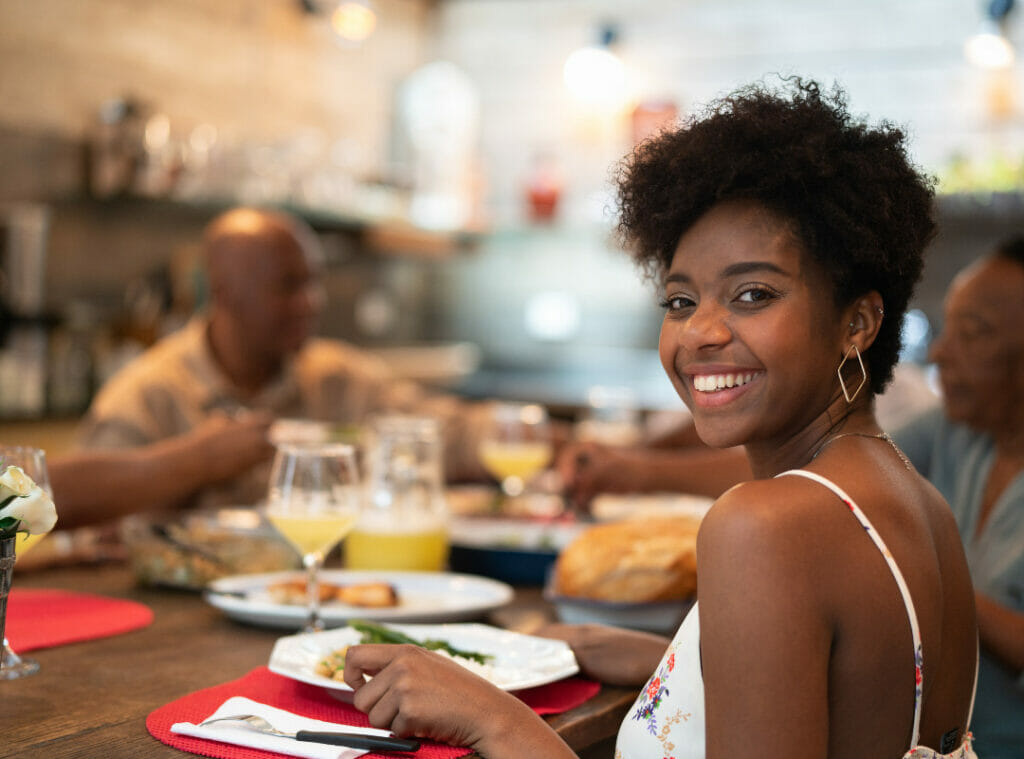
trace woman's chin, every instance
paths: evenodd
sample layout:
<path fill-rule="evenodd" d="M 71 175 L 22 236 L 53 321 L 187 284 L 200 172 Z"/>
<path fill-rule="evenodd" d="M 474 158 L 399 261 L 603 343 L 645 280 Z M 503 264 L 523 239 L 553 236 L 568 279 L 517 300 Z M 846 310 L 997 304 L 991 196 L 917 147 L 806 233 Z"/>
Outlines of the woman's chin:
<path fill-rule="evenodd" d="M 723 449 L 743 445 L 746 441 L 746 437 L 734 429 L 724 427 L 718 424 L 703 424 L 695 418 L 695 429 L 698 436 L 704 444 L 710 447 Z"/>

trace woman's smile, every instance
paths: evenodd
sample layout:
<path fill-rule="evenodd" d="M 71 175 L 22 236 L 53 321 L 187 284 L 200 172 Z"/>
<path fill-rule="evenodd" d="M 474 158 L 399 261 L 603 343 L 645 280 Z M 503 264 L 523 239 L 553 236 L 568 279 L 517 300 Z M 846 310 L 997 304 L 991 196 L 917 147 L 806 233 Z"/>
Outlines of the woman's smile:
<path fill-rule="evenodd" d="M 703 408 L 711 408 L 720 407 L 731 403 L 747 393 L 751 388 L 752 383 L 756 383 L 764 375 L 764 371 L 748 370 L 735 370 L 722 372 L 702 372 L 688 375 L 693 389 L 693 403 Z"/>

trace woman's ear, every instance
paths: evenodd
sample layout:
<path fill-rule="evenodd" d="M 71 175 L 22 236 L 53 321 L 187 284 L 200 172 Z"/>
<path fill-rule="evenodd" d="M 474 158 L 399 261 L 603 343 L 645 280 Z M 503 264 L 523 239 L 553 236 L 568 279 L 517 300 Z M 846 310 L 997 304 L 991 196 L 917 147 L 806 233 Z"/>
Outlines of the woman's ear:
<path fill-rule="evenodd" d="M 847 346 L 851 344 L 856 345 L 859 351 L 863 352 L 869 348 L 873 343 L 885 317 L 884 306 L 881 296 L 877 291 L 872 291 L 857 298 L 845 311 L 847 329 L 845 335 L 848 341 Z"/>

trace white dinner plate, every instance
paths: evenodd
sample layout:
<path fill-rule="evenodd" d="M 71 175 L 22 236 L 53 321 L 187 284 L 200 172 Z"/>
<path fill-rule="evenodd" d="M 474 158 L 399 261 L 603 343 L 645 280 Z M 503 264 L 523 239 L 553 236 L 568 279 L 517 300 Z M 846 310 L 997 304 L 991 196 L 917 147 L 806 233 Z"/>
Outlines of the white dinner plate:
<path fill-rule="evenodd" d="M 596 496 L 591 503 L 590 511 L 595 520 L 602 522 L 636 518 L 679 516 L 702 519 L 713 504 L 714 499 L 699 495 L 672 493 L 616 494 L 603 493 Z"/>
<path fill-rule="evenodd" d="M 459 658 L 453 659 L 506 691 L 520 690 L 550 683 L 577 674 L 579 668 L 572 651 L 564 641 L 526 635 L 482 624 L 389 625 L 420 642 L 428 638 L 444 640 L 455 648 L 494 656 L 485 666 Z M 286 677 L 330 689 L 333 695 L 344 700 L 351 697 L 351 688 L 342 681 L 332 680 L 315 672 L 316 664 L 333 650 L 360 642 L 361 633 L 353 628 L 346 627 L 318 633 L 304 633 L 281 638 L 275 643 L 268 666 L 271 671 Z"/>
<path fill-rule="evenodd" d="M 462 574 L 421 572 L 324 570 L 320 573 L 322 581 L 340 585 L 374 582 L 386 582 L 394 586 L 399 600 L 397 607 L 371 608 L 347 605 L 337 602 L 326 602 L 321 605 L 321 616 L 326 627 L 339 627 L 352 618 L 388 622 L 443 622 L 469 620 L 508 603 L 514 595 L 510 585 L 492 579 Z M 274 602 L 266 588 L 273 583 L 302 576 L 296 571 L 262 574 L 228 576 L 212 581 L 204 593 L 205 600 L 235 620 L 256 625 L 288 629 L 299 629 L 306 623 L 306 606 Z"/>

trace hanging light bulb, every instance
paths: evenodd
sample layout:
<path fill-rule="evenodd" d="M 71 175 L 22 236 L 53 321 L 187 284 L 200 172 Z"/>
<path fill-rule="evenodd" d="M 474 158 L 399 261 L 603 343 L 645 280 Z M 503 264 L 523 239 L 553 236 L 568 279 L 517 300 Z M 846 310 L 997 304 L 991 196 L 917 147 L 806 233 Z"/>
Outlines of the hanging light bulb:
<path fill-rule="evenodd" d="M 347 41 L 354 42 L 361 42 L 368 38 L 374 31 L 377 19 L 376 14 L 368 1 L 364 0 L 342 0 L 331 14 L 330 19 L 331 28 L 338 36 Z"/>
<path fill-rule="evenodd" d="M 609 49 L 617 37 L 616 30 L 610 26 L 604 26 L 601 30 L 599 44 L 580 48 L 569 55 L 563 67 L 563 79 L 568 89 L 577 99 L 590 104 L 612 104 L 619 101 L 625 84 L 625 71 L 622 61 Z"/>
<path fill-rule="evenodd" d="M 974 66 L 989 69 L 1001 69 L 1010 67 L 1015 59 L 1015 49 L 1004 33 L 1006 17 L 1013 8 L 1015 0 L 990 0 L 986 10 L 986 16 L 977 32 L 966 40 L 964 50 L 966 60 Z"/>

